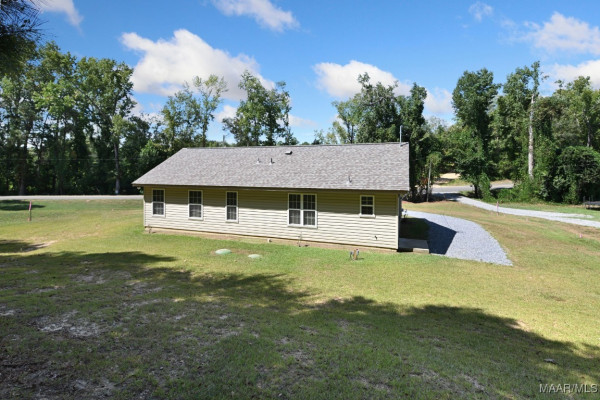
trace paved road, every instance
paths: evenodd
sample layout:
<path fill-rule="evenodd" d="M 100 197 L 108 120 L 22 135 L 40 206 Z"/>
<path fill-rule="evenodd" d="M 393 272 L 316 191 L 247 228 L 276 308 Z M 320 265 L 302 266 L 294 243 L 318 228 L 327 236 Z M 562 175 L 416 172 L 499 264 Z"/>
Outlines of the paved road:
<path fill-rule="evenodd" d="M 461 186 L 448 186 L 432 185 L 432 192 L 441 194 L 446 193 L 452 193 L 469 192 L 473 190 L 473 185 Z M 492 184 L 490 189 L 506 189 L 511 188 L 515 185 L 512 183 L 502 183 L 500 184 Z"/>
<path fill-rule="evenodd" d="M 587 226 L 591 227 L 600 228 L 600 221 L 586 219 L 591 217 L 585 214 L 576 214 L 553 212 L 549 212 L 530 210 L 501 207 L 496 208 L 496 205 L 489 204 L 478 200 L 472 199 L 462 196 L 454 196 L 447 198 L 450 200 L 454 200 L 469 205 L 495 212 L 497 211 L 501 213 L 519 216 L 532 217 L 545 219 L 583 226 Z"/>
<path fill-rule="evenodd" d="M 31 196 L 0 196 L 0 201 L 7 200 L 142 200 L 144 196 L 140 195 L 33 195 Z"/>

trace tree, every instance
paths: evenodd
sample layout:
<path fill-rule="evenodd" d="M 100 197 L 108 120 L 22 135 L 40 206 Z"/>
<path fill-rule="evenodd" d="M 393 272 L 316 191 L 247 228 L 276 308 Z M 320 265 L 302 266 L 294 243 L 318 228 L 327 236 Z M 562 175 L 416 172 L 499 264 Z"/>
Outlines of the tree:
<path fill-rule="evenodd" d="M 573 137 L 572 142 L 573 145 L 584 145 L 588 147 L 600 148 L 598 141 L 597 134 L 600 129 L 600 90 L 593 91 L 589 77 L 579 77 L 575 81 L 568 83 L 564 88 L 562 82 L 559 82 L 559 88 L 555 93 L 563 104 L 563 117 L 567 120 L 562 122 L 563 129 Z"/>
<path fill-rule="evenodd" d="M 364 143 L 391 142 L 398 141 L 401 122 L 400 112 L 396 96 L 394 92 L 398 84 L 384 86 L 380 81 L 373 85 L 368 74 L 364 73 L 357 78 L 361 86 L 361 91 L 355 100 L 360 114 L 360 125 L 358 129 L 356 141 Z"/>
<path fill-rule="evenodd" d="M 18 74 L 23 66 L 29 59 L 35 48 L 35 44 L 40 37 L 40 28 L 41 22 L 39 18 L 39 11 L 34 2 L 30 0 L 2 0 L 0 3 L 0 75 Z"/>
<path fill-rule="evenodd" d="M 399 96 L 397 99 L 400 109 L 400 115 L 402 123 L 402 134 L 403 140 L 409 142 L 409 153 L 410 161 L 409 180 L 413 198 L 417 196 L 417 187 L 421 193 L 424 186 L 428 184 L 428 165 L 431 160 L 427 159 L 432 150 L 432 136 L 428 134 L 426 127 L 426 122 L 423 116 L 424 102 L 427 95 L 426 89 L 414 83 L 410 92 L 410 96 Z"/>
<path fill-rule="evenodd" d="M 246 70 L 242 75 L 239 87 L 247 92 L 246 100 L 241 101 L 234 118 L 223 119 L 223 129 L 231 132 L 234 136 L 238 146 L 275 145 L 278 138 L 284 138 L 286 143 L 291 143 L 293 138 L 289 126 L 289 113 L 291 109 L 289 94 L 285 89 L 285 82 L 277 82 L 275 88 L 267 90 L 258 79 Z"/>
<path fill-rule="evenodd" d="M 558 159 L 558 167 L 552 181 L 552 184 L 555 191 L 555 197 L 561 201 L 573 204 L 578 204 L 585 196 L 587 199 L 600 197 L 600 154 L 589 147 L 585 146 L 574 146 L 564 149 Z"/>
<path fill-rule="evenodd" d="M 193 147 L 197 141 L 197 131 L 202 125 L 200 114 L 201 114 L 200 105 L 194 97 L 188 85 L 184 83 L 184 88 L 168 98 L 166 103 L 161 111 L 162 119 L 164 127 L 159 137 L 165 152 L 168 156 L 172 155 L 184 147 Z"/>
<path fill-rule="evenodd" d="M 31 158 L 28 151 L 29 142 L 34 132 L 35 124 L 38 118 L 38 106 L 35 101 L 36 92 L 37 88 L 35 84 L 35 67 L 31 64 L 27 64 L 20 75 L 7 75 L 0 82 L 0 88 L 2 95 L 0 99 L 0 107 L 5 110 L 2 127 L 3 135 L 1 143 L 4 148 L 2 152 L 7 161 L 2 175 L 7 178 L 12 177 L 20 195 L 26 195 L 27 177 Z M 7 190 L 10 184 L 6 181 L 5 187 Z"/>
<path fill-rule="evenodd" d="M 108 190 L 108 185 L 114 181 L 114 193 L 118 194 L 120 190 L 120 161 L 119 156 L 121 127 L 113 125 L 117 122 L 128 117 L 135 103 L 132 98 L 132 91 L 133 85 L 131 78 L 133 70 L 124 63 L 119 63 L 111 59 L 98 59 L 91 57 L 81 59 L 77 64 L 77 84 L 78 92 L 82 99 L 88 119 L 93 123 L 94 129 L 90 131 L 91 139 L 98 158 L 97 182 L 106 182 L 99 190 L 103 192 Z M 109 166 L 108 161 L 114 162 L 114 169 Z"/>
<path fill-rule="evenodd" d="M 342 122 L 347 132 L 343 135 L 347 138 L 343 141 L 351 144 L 355 142 L 356 133 L 359 125 L 360 125 L 361 112 L 360 103 L 360 95 L 355 95 L 355 96 L 346 101 L 336 101 L 332 103 L 338 113 L 338 117 Z M 337 126 L 333 129 L 337 131 Z"/>
<path fill-rule="evenodd" d="M 361 91 L 347 101 L 333 103 L 337 111 L 342 124 L 333 125 L 327 133 L 316 131 L 315 143 L 362 143 L 395 142 L 400 141 L 400 132 L 402 128 L 402 140 L 410 143 L 409 149 L 410 167 L 409 177 L 412 197 L 417 196 L 417 187 L 422 185 L 425 168 L 430 150 L 430 137 L 426 135 L 425 120 L 423 116 L 424 102 L 427 95 L 426 89 L 414 83 L 409 96 L 397 96 L 395 92 L 398 86 L 397 82 L 392 85 L 384 85 L 380 82 L 371 83 L 368 72 L 358 76 L 358 81 L 361 85 Z"/>
<path fill-rule="evenodd" d="M 334 121 L 331 126 L 326 132 L 321 129 L 315 131 L 315 138 L 312 144 L 343 144 L 350 143 L 346 129 L 338 121 Z"/>
<path fill-rule="evenodd" d="M 197 76 L 193 79 L 193 85 L 200 95 L 198 117 L 201 130 L 201 146 L 206 148 L 208 126 L 214 119 L 214 113 L 222 101 L 222 96 L 227 90 L 227 85 L 223 77 L 220 78 L 215 75 L 210 75 L 208 79 L 203 80 Z"/>
<path fill-rule="evenodd" d="M 476 196 L 481 197 L 482 191 L 489 192 L 490 151 L 489 153 L 490 138 L 491 106 L 500 86 L 493 83 L 493 73 L 484 68 L 476 72 L 465 71 L 457 83 L 452 96 L 452 101 L 459 126 L 454 142 L 457 169 L 463 177 L 473 184 Z"/>
<path fill-rule="evenodd" d="M 518 178 L 522 172 L 521 156 L 523 146 L 527 146 L 527 161 L 526 172 L 530 180 L 534 177 L 534 118 L 536 103 L 539 97 L 540 74 L 539 67 L 539 62 L 535 62 L 529 67 L 517 68 L 514 73 L 509 74 L 503 89 L 504 95 L 498 99 L 495 124 L 498 134 L 498 139 L 501 143 L 507 162 L 507 167 L 512 178 Z"/>

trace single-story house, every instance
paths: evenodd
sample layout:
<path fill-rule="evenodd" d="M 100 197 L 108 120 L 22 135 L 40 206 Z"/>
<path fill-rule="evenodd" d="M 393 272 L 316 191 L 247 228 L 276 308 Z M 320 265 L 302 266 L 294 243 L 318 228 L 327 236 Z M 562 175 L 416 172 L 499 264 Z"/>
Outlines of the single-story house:
<path fill-rule="evenodd" d="M 158 228 L 229 234 L 398 249 L 403 195 L 409 190 L 409 155 L 407 143 L 372 144 L 202 148 L 187 148 L 183 149 L 132 183 L 144 190 L 144 224 L 147 229 Z"/>

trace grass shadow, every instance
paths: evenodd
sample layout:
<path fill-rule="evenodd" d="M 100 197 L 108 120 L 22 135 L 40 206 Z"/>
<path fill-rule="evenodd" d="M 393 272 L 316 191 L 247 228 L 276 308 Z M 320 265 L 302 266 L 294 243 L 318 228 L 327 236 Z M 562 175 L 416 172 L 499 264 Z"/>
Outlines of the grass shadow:
<path fill-rule="evenodd" d="M 0 200 L 0 211 L 25 211 L 29 209 L 29 202 L 24 200 Z M 43 208 L 46 206 L 39 204 L 34 203 L 32 205 L 32 209 Z"/>
<path fill-rule="evenodd" d="M 44 244 L 36 244 L 28 242 L 17 240 L 4 240 L 0 239 L 0 254 L 7 253 L 15 253 L 29 251 L 44 247 Z"/>
<path fill-rule="evenodd" d="M 539 391 L 540 383 L 599 383 L 599 347 L 589 345 L 583 350 L 570 343 L 550 340 L 530 331 L 521 321 L 495 316 L 476 308 L 427 305 L 416 307 L 377 302 L 360 296 L 315 302 L 310 291 L 293 289 L 294 282 L 282 274 L 236 273 L 211 273 L 186 269 L 185 262 L 171 257 L 137 252 L 84 253 L 63 252 L 1 257 L 3 279 L 0 294 L 0 349 L 1 397 L 94 398 L 98 397 L 139 398 L 312 398 L 316 399 L 389 398 L 447 399 L 462 398 L 546 398 Z M 165 261 L 176 266 L 160 266 Z"/>

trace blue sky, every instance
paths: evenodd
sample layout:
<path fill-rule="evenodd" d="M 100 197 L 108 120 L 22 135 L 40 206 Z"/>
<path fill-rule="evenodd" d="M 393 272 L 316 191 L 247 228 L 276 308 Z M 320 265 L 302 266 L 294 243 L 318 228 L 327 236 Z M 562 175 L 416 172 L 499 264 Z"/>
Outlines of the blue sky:
<path fill-rule="evenodd" d="M 414 81 L 427 89 L 426 114 L 452 121 L 451 93 L 464 70 L 490 69 L 500 84 L 516 68 L 539 60 L 546 75 L 545 91 L 550 94 L 557 79 L 568 81 L 580 75 L 591 76 L 595 89 L 600 87 L 600 1 L 417 1 L 215 0 L 119 0 L 44 0 L 42 3 L 45 37 L 78 57 L 105 57 L 125 62 L 134 68 L 134 96 L 138 104 L 135 112 L 158 113 L 167 97 L 196 75 L 205 78 L 212 74 L 224 76 L 229 86 L 226 100 L 218 111 L 217 119 L 233 114 L 242 95 L 236 85 L 245 68 L 258 75 L 267 87 L 278 81 L 285 81 L 292 99 L 292 130 L 300 140 L 312 141 L 315 129 L 328 129 L 336 115 L 331 101 L 346 99 L 359 90 L 356 76 L 367 71 L 374 80 L 389 84 L 398 80 L 398 94 L 406 94 Z M 211 139 L 220 139 L 223 133 L 217 120 L 209 133 Z"/>

